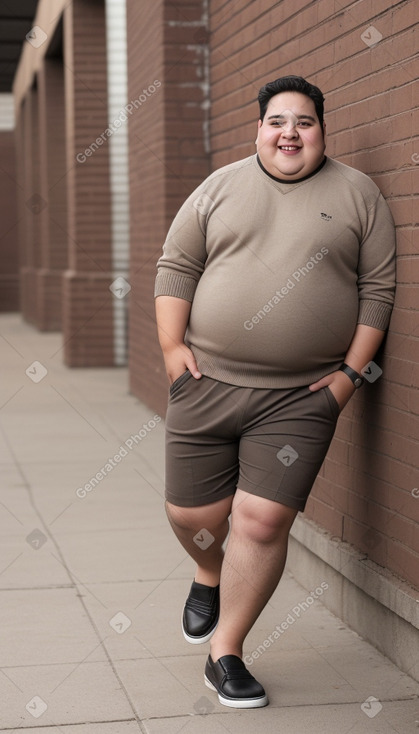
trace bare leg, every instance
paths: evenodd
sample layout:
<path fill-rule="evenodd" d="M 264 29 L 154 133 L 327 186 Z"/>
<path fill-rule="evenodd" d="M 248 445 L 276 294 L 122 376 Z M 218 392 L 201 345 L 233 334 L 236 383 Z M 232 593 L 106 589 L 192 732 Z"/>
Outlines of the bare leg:
<path fill-rule="evenodd" d="M 228 518 L 231 511 L 233 496 L 207 505 L 192 508 L 182 507 L 166 502 L 166 511 L 172 527 L 178 539 L 190 556 L 194 559 L 198 566 L 195 577 L 196 582 L 210 586 L 218 586 L 224 554 L 222 547 L 224 541 L 227 536 L 229 528 Z M 198 538 L 194 542 L 194 537 L 198 534 Z M 201 547 L 199 538 L 203 538 Z M 215 537 L 213 542 L 211 536 Z"/>
<path fill-rule="evenodd" d="M 221 656 L 230 654 L 242 657 L 242 650 L 244 639 L 276 588 L 282 575 L 287 555 L 288 534 L 298 511 L 284 505 L 237 490 L 233 503 L 231 519 L 231 530 L 222 567 L 220 586 L 220 618 L 218 626 L 211 640 L 211 656 L 214 662 Z"/>

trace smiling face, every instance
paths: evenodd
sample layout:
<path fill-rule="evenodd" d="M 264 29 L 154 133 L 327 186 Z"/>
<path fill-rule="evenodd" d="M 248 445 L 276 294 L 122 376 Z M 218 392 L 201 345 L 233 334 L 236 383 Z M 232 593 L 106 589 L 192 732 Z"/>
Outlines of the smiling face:
<path fill-rule="evenodd" d="M 258 121 L 257 151 L 261 162 L 265 169 L 273 176 L 286 180 L 297 180 L 312 173 L 320 164 L 324 158 L 325 144 L 324 130 L 320 125 L 313 100 L 298 92 L 281 92 L 270 99 L 263 121 Z"/>

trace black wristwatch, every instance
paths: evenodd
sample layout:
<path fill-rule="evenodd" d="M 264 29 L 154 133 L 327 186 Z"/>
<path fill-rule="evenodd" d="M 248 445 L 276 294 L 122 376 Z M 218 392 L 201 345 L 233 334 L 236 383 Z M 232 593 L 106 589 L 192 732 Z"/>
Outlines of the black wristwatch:
<path fill-rule="evenodd" d="M 350 378 L 354 385 L 357 389 L 362 386 L 364 382 L 364 378 L 354 370 L 346 364 L 344 362 L 338 369 L 342 371 Z"/>

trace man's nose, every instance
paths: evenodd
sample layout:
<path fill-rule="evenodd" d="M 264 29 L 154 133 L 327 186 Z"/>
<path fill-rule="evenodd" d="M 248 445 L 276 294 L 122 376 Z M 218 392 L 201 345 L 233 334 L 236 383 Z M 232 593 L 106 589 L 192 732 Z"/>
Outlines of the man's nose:
<path fill-rule="evenodd" d="M 297 133 L 296 126 L 296 122 L 290 120 L 286 122 L 285 122 L 283 126 L 282 127 L 282 134 L 287 136 L 291 136 L 294 137 Z"/>

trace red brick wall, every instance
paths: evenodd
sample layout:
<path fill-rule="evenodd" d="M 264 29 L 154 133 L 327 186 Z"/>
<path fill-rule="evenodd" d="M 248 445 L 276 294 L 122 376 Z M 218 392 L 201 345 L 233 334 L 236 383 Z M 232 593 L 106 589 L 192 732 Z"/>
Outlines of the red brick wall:
<path fill-rule="evenodd" d="M 130 213 L 130 234 L 131 244 L 130 267 L 130 282 L 132 289 L 129 296 L 129 357 L 131 390 L 148 404 L 150 399 L 157 409 L 162 410 L 162 395 L 165 388 L 161 357 L 157 343 L 152 292 L 154 279 L 153 275 L 159 247 L 164 240 L 167 220 L 165 194 L 165 149 L 164 140 L 165 130 L 163 90 L 161 86 L 134 111 L 129 119 Z M 140 94 L 156 80 L 162 82 L 164 59 L 163 32 L 163 4 L 161 0 L 138 3 L 133 0 L 127 1 L 128 83 L 128 100 L 138 100 Z"/>
<path fill-rule="evenodd" d="M 376 562 L 418 586 L 419 538 L 414 526 L 419 517 L 419 492 L 412 491 L 417 487 L 419 381 L 418 256 L 417 202 L 412 195 L 418 193 L 419 153 L 417 62 L 414 27 L 419 15 L 415 0 L 374 4 L 348 0 L 335 3 L 331 0 L 284 2 L 273 7 L 257 2 L 242 4 L 211 0 L 211 144 L 213 169 L 253 153 L 258 107 L 255 101 L 259 87 L 267 81 L 288 73 L 303 75 L 322 89 L 326 98 L 327 154 L 372 176 L 386 197 L 396 222 L 398 237 L 398 286 L 396 304 L 387 340 L 376 358 L 384 373 L 376 383 L 365 386 L 342 413 L 331 449 L 314 488 L 305 514 L 336 536 L 353 544 Z"/>
<path fill-rule="evenodd" d="M 203 0 L 191 0 L 175 4 L 166 0 L 127 0 L 129 100 L 137 100 L 144 90 L 155 89 L 129 118 L 130 176 L 130 218 L 131 244 L 130 285 L 130 381 L 131 391 L 163 415 L 167 400 L 167 381 L 156 333 L 153 292 L 157 261 L 173 216 L 189 194 L 209 173 L 209 157 L 204 145 L 203 128 L 206 112 L 201 106 L 205 100 L 203 55 L 206 36 Z"/>
<path fill-rule="evenodd" d="M 64 67 L 62 58 L 44 58 L 43 63 L 38 73 L 39 113 L 40 191 L 44 206 L 39 215 L 41 230 L 41 266 L 37 273 L 38 285 L 37 292 L 38 296 L 37 325 L 40 330 L 59 330 L 61 326 L 62 276 L 67 267 L 68 253 L 67 214 L 67 187 L 65 147 Z"/>
<path fill-rule="evenodd" d="M 0 166 L 1 170 L 0 183 L 0 198 L 2 209 L 2 216 L 0 222 L 0 244 L 1 248 L 0 269 L 0 312 L 11 311 L 17 311 L 19 307 L 19 277 L 18 272 L 19 268 L 18 253 L 18 223 L 16 177 L 15 142 L 13 131 L 1 131 L 0 136 Z"/>
<path fill-rule="evenodd" d="M 105 11 L 104 3 L 99 0 L 73 0 L 64 9 L 64 62 L 66 121 L 67 219 L 68 269 L 64 274 L 63 289 L 62 320 L 65 363 L 70 366 L 109 366 L 114 363 L 113 344 L 113 296 L 109 290 L 112 279 L 111 227 L 109 169 L 109 148 L 106 142 L 91 148 L 97 139 L 108 127 L 106 38 Z"/>
<path fill-rule="evenodd" d="M 16 136 L 21 296 L 21 308 L 24 318 L 41 330 L 62 329 L 64 361 L 70 366 L 110 366 L 114 364 L 114 297 L 109 288 L 114 279 L 111 246 L 111 203 L 109 173 L 107 67 L 105 3 L 101 0 L 75 0 L 66 4 L 59 21 L 63 30 L 61 43 L 60 29 L 49 36 L 51 56 L 46 53 L 28 66 L 30 58 L 24 54 L 16 78 L 15 95 L 21 102 L 17 114 Z M 47 3 L 43 3 L 45 27 L 49 27 Z M 56 27 L 57 17 L 51 8 L 51 27 Z"/>
<path fill-rule="evenodd" d="M 417 203 L 419 156 L 417 61 L 414 31 L 419 14 L 415 0 L 395 0 L 383 4 L 356 0 L 286 0 L 276 4 L 219 0 L 127 0 L 129 100 L 142 100 L 129 117 L 131 262 L 130 271 L 130 385 L 136 395 L 163 415 L 166 406 L 167 384 L 156 334 L 153 294 L 155 265 L 174 214 L 191 191 L 212 170 L 255 152 L 258 88 L 268 80 L 287 73 L 301 74 L 320 86 L 326 95 L 327 153 L 369 174 L 379 184 L 394 214 L 398 236 L 398 292 L 388 337 L 376 360 L 383 368 L 383 377 L 357 394 L 342 413 L 332 447 L 308 503 L 306 514 L 336 536 L 353 544 L 375 561 L 418 586 L 419 540 L 413 524 L 419 514 L 417 467 L 419 402 L 417 285 L 418 279 Z M 113 364 L 110 207 L 108 146 L 102 145 L 84 162 L 76 162 L 76 155 L 86 149 L 107 127 L 106 35 L 103 0 L 73 0 L 64 11 L 64 65 L 65 69 L 67 236 L 69 262 L 63 286 L 63 325 L 66 363 L 72 365 Z M 18 120 L 18 211 L 21 252 L 22 311 L 28 320 L 39 321 L 36 270 L 42 267 L 42 223 L 35 198 L 41 189 L 37 90 L 27 90 Z M 62 268 L 65 260 L 51 261 L 50 268 Z M 206 7 L 210 10 L 210 38 L 207 34 Z M 211 109 L 207 105 L 210 78 Z"/>
<path fill-rule="evenodd" d="M 26 219 L 28 212 L 25 202 L 25 187 L 28 164 L 27 155 L 26 157 L 27 149 L 25 143 L 25 130 L 26 108 L 28 104 L 28 98 L 24 99 L 16 113 L 14 137 L 15 141 L 14 145 L 16 157 L 16 184 L 17 214 L 17 242 L 16 242 L 18 261 L 19 291 L 19 304 L 18 309 L 24 314 L 26 306 L 25 302 L 27 299 L 24 292 L 25 279 L 22 272 L 25 265 L 27 256 L 26 237 Z"/>
<path fill-rule="evenodd" d="M 21 137 L 16 139 L 16 147 L 18 155 L 18 194 L 20 199 L 19 212 L 22 216 L 19 224 L 20 240 L 19 244 L 20 270 L 20 287 L 22 316 L 30 323 L 37 324 L 37 269 L 40 256 L 39 247 L 40 240 L 39 223 L 39 213 L 41 202 L 39 192 L 38 171 L 39 152 L 38 143 L 38 97 L 35 83 L 27 92 L 26 97 L 22 103 L 17 129 Z"/>

